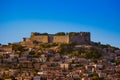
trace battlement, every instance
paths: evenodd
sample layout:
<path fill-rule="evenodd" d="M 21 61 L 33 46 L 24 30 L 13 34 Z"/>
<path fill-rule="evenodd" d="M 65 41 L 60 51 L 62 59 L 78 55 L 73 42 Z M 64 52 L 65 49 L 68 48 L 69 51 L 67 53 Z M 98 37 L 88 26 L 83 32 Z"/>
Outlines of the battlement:
<path fill-rule="evenodd" d="M 36 36 L 41 34 L 37 32 L 31 32 L 31 36 Z"/>
<path fill-rule="evenodd" d="M 31 32 L 31 36 L 37 36 L 44 35 L 48 35 L 48 33 L 41 33 L 35 32 Z"/>
<path fill-rule="evenodd" d="M 83 36 L 87 35 L 85 36 L 90 35 L 90 32 L 70 32 L 66 33 L 62 32 L 58 32 L 58 33 L 52 35 L 57 36 L 61 36 L 62 35 L 63 36 L 68 35 L 72 36 L 79 35 Z M 35 36 L 46 35 L 50 35 L 52 34 L 44 33 L 32 32 L 31 31 L 31 36 Z"/>
<path fill-rule="evenodd" d="M 30 38 L 23 38 L 23 39 L 22 43 L 26 44 L 27 43 L 32 43 L 30 44 L 34 43 L 33 44 L 35 43 L 39 45 L 39 44 L 44 43 L 69 43 L 74 42 L 78 44 L 89 44 L 90 42 L 90 32 L 68 32 L 70 33 L 59 32 L 55 34 L 41 33 L 35 32 L 31 32 L 31 34 Z"/>

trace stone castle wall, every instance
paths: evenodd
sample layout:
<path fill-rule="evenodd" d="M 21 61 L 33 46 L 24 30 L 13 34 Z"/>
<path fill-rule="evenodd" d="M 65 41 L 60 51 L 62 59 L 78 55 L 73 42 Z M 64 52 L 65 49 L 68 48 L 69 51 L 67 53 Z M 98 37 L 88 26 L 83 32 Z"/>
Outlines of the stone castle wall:
<path fill-rule="evenodd" d="M 32 47 L 33 46 L 33 42 L 29 39 L 31 38 L 23 38 L 22 43 L 21 41 L 21 45 L 26 46 Z"/>
<path fill-rule="evenodd" d="M 42 35 L 38 36 L 33 36 L 29 39 L 31 39 L 31 41 L 35 41 L 43 43 L 48 43 L 48 36 L 46 35 Z"/>
<path fill-rule="evenodd" d="M 53 36 L 53 43 L 69 43 L 69 36 L 68 35 L 65 35 L 61 36 Z"/>
<path fill-rule="evenodd" d="M 68 35 L 70 34 L 60 35 L 56 35 L 52 34 L 44 35 L 39 33 L 33 32 L 32 31 L 30 38 L 23 38 L 22 44 L 27 45 L 33 45 L 35 43 L 39 44 L 42 43 L 67 43 L 74 42 L 78 44 L 86 44 L 90 43 L 90 32 L 80 32 L 79 34 L 72 36 Z"/>
<path fill-rule="evenodd" d="M 78 35 L 74 36 L 70 36 L 69 38 L 69 42 L 74 42 L 78 44 L 85 44 L 90 42 L 90 33 L 88 32 L 80 32 Z"/>

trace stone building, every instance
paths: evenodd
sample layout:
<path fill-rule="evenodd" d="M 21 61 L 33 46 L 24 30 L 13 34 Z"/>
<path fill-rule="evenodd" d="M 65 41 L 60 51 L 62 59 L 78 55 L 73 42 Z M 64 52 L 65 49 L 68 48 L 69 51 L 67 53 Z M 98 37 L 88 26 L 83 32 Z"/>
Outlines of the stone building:
<path fill-rule="evenodd" d="M 68 33 L 67 33 L 63 35 L 50 34 L 46 34 L 34 32 L 31 32 L 31 34 L 30 38 L 23 38 L 22 42 L 20 43 L 25 46 L 38 45 L 42 43 L 68 43 L 75 42 L 77 44 L 89 44 L 90 42 L 90 32 L 72 32 L 77 34 L 75 35 L 71 35 Z"/>

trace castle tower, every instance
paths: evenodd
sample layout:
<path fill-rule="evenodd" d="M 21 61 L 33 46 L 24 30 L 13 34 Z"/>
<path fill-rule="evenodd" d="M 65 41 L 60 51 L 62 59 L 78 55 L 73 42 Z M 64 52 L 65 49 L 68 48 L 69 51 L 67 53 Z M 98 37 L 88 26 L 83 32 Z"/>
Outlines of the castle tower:
<path fill-rule="evenodd" d="M 81 37 L 85 40 L 83 41 L 90 42 L 90 32 L 80 32 Z"/>

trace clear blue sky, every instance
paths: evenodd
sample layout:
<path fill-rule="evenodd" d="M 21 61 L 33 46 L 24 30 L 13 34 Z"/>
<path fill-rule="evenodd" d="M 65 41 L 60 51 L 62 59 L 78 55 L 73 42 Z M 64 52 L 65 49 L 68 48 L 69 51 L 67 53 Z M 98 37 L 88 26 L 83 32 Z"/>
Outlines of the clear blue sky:
<path fill-rule="evenodd" d="M 21 40 L 23 36 L 24 37 L 28 37 L 30 36 L 30 32 L 36 31 L 37 32 L 43 32 L 54 33 L 62 31 L 65 32 L 75 31 L 78 32 L 83 31 L 87 31 L 91 32 L 91 40 L 96 42 L 100 42 L 106 44 L 106 43 L 110 44 L 114 46 L 120 47 L 120 0 L 0 0 L 0 43 L 5 44 L 9 42 L 17 42 Z"/>

